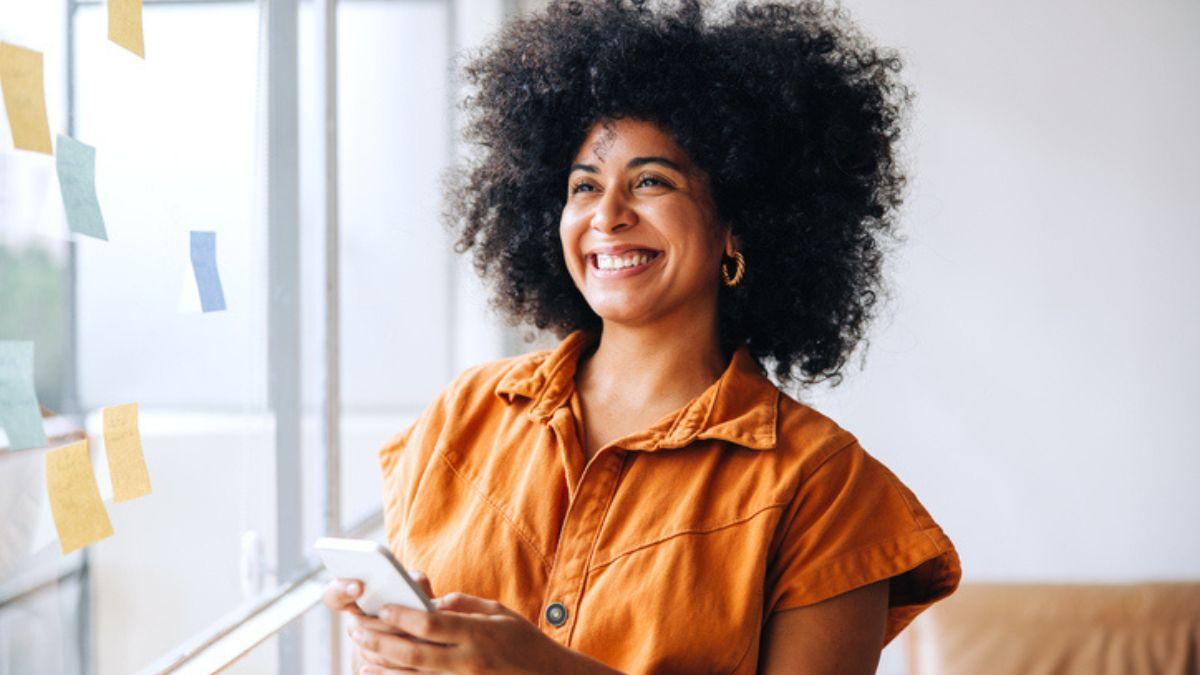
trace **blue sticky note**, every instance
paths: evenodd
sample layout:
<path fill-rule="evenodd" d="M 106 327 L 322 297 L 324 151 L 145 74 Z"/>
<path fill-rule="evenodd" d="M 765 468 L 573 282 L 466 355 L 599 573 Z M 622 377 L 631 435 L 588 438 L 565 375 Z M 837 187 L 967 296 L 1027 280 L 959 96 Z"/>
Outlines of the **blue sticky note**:
<path fill-rule="evenodd" d="M 45 447 L 48 443 L 45 433 L 35 390 L 33 372 L 34 343 L 29 341 L 0 341 L 0 427 L 4 428 L 9 440 L 9 447 L 14 450 Z"/>
<path fill-rule="evenodd" d="M 202 311 L 207 312 L 225 310 L 226 306 L 216 262 L 216 233 L 209 231 L 190 231 L 191 259 L 200 296 Z"/>
<path fill-rule="evenodd" d="M 56 163 L 62 198 L 69 228 L 73 232 L 101 239 L 107 240 L 106 229 L 95 189 L 95 148 L 64 135 L 59 134 L 57 138 Z"/>

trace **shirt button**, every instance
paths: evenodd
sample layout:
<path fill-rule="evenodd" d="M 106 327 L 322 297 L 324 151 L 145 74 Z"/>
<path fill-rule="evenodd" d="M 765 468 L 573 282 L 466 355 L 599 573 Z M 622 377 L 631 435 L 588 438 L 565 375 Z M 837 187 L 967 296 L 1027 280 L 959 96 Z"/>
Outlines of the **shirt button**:
<path fill-rule="evenodd" d="M 554 602 L 547 607 L 545 613 L 545 617 L 550 624 L 556 627 L 562 626 L 567 621 L 567 609 L 561 602 Z"/>

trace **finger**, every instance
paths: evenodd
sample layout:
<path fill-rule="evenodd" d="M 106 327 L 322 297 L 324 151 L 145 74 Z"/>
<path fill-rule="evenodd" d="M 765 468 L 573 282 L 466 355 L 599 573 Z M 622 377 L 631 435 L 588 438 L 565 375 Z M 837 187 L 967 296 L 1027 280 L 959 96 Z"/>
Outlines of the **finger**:
<path fill-rule="evenodd" d="M 333 611 L 348 611 L 354 614 L 361 614 L 361 611 L 354 602 L 362 594 L 362 585 L 360 581 L 352 579 L 339 579 L 334 580 L 328 585 L 322 598 L 323 604 Z"/>
<path fill-rule="evenodd" d="M 387 675 L 395 673 L 403 673 L 420 672 L 415 669 L 402 667 L 398 668 L 389 668 L 385 666 L 367 664 L 363 664 L 357 672 L 360 675 Z"/>
<path fill-rule="evenodd" d="M 356 672 L 356 675 L 360 674 L 365 675 L 386 675 L 394 673 L 405 673 L 420 672 L 415 669 L 404 667 L 389 667 L 384 664 L 375 664 L 363 661 Z"/>
<path fill-rule="evenodd" d="M 457 669 L 449 647 L 442 645 L 418 641 L 413 638 L 359 628 L 350 637 L 361 650 L 380 658 L 371 660 L 372 663 L 384 665 L 389 668 L 408 667 L 418 670 L 453 671 Z"/>
<path fill-rule="evenodd" d="M 355 650 L 360 662 L 358 672 L 362 672 L 363 667 L 370 667 L 374 666 L 378 672 L 420 672 L 415 669 L 407 667 L 399 667 L 389 668 L 388 664 L 382 657 L 375 653 L 366 651 L 361 648 L 356 647 Z"/>
<path fill-rule="evenodd" d="M 433 602 L 438 610 L 454 612 L 493 615 L 501 615 L 511 613 L 504 605 L 496 601 L 483 598 L 464 593 L 456 592 L 439 597 Z"/>
<path fill-rule="evenodd" d="M 429 578 L 422 572 L 418 570 L 411 571 L 411 576 L 413 580 L 425 593 L 428 597 L 432 598 L 434 594 L 432 588 Z"/>
<path fill-rule="evenodd" d="M 460 642 L 465 635 L 463 617 L 415 609 L 399 605 L 385 605 L 380 612 L 379 618 L 391 626 L 393 631 L 398 630 L 420 639 L 448 645 Z"/>
<path fill-rule="evenodd" d="M 347 623 L 346 632 L 348 636 L 353 630 L 360 627 L 381 632 L 397 634 L 405 634 L 397 628 L 378 618 L 370 615 L 362 614 L 351 617 Z"/>

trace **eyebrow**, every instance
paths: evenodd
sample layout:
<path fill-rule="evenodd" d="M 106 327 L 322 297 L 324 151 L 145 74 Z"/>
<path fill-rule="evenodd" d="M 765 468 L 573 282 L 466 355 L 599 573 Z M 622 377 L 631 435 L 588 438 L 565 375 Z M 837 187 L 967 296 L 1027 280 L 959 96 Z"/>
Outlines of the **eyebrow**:
<path fill-rule="evenodd" d="M 627 169 L 635 168 L 646 164 L 655 163 L 664 165 L 680 173 L 685 173 L 682 167 L 676 163 L 665 157 L 657 156 L 645 156 L 633 158 L 626 165 Z M 591 173 L 597 173 L 600 171 L 593 165 L 576 163 L 571 166 L 570 171 L 582 170 Z"/>

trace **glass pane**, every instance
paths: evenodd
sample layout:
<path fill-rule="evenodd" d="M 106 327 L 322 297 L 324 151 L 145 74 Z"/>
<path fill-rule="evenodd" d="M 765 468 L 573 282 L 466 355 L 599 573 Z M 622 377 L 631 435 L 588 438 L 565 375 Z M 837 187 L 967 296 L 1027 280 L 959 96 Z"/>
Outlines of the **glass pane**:
<path fill-rule="evenodd" d="M 80 399 L 93 437 L 100 435 L 98 409 L 137 400 L 144 451 L 155 491 L 149 497 L 108 506 L 115 534 L 91 547 L 93 663 L 98 674 L 135 672 L 274 584 L 262 571 L 269 567 L 276 527 L 273 430 L 266 398 L 266 238 L 256 171 L 258 88 L 259 16 L 254 2 L 145 5 L 146 60 L 139 59 L 107 42 L 104 5 L 80 6 L 76 16 L 75 120 L 78 139 L 97 147 L 97 182 L 108 226 L 109 242 L 80 241 L 77 267 Z M 227 310 L 199 313 L 190 255 L 189 230 L 215 231 L 217 262 Z M 93 453 L 104 486 L 103 461 Z"/>
<path fill-rule="evenodd" d="M 341 261 L 342 513 L 344 526 L 353 525 L 381 508 L 382 486 L 375 454 L 381 445 L 409 422 L 450 378 L 451 339 L 449 331 L 451 255 L 449 241 L 439 221 L 440 195 L 439 178 L 449 156 L 447 11 L 445 3 L 350 0 L 338 5 L 338 87 Z M 307 251 L 321 251 L 321 206 L 316 196 L 324 178 L 318 154 L 323 126 L 317 81 L 318 35 L 312 6 L 302 6 L 301 40 L 302 218 Z M 323 328 L 319 314 L 305 314 L 305 353 L 318 355 Z M 306 372 L 307 409 L 319 415 L 319 371 L 315 368 Z M 319 275 L 305 275 L 304 296 L 314 303 L 323 291 Z M 306 259 L 306 269 L 318 269 L 318 261 Z"/>
<path fill-rule="evenodd" d="M 256 2 L 146 4 L 144 14 L 146 60 L 138 58 L 107 41 L 107 13 L 103 3 L 78 6 L 70 25 L 74 36 L 73 88 L 63 97 L 64 43 L 46 42 L 47 98 L 53 132 L 67 131 L 65 101 L 73 101 L 73 136 L 96 148 L 96 187 L 107 226 L 108 242 L 81 237 L 68 244 L 53 158 L 6 150 L 0 158 L 0 233 L 0 339 L 34 340 L 38 399 L 50 409 L 79 410 L 79 417 L 50 419 L 51 447 L 87 434 L 92 465 L 114 535 L 64 557 L 48 510 L 42 449 L 0 453 L 0 504 L 6 520 L 0 540 L 0 672 L 133 673 L 276 586 L 271 574 L 276 529 L 274 424 L 267 404 L 267 267 L 260 170 L 259 16 Z M 139 403 L 139 423 L 153 494 L 115 504 L 102 441 L 101 408 L 129 402 Z M 201 314 L 189 251 L 189 230 L 217 232 L 217 259 L 227 310 Z M 65 34 L 66 18 L 60 8 L 41 16 L 21 15 Z"/>
<path fill-rule="evenodd" d="M 62 205 L 53 156 L 14 149 L 7 114 L 0 112 L 0 341 L 31 341 L 34 346 L 33 379 L 50 442 L 61 443 L 82 436 L 79 422 L 71 417 L 73 362 L 70 326 L 71 246 L 62 233 Z M 87 593 L 84 553 L 62 556 L 46 509 L 42 449 L 12 450 L 8 435 L 0 429 L 0 673 L 80 673 L 87 654 L 85 646 L 86 625 L 81 611 Z M 44 95 L 50 134 L 64 128 L 66 92 L 65 3 L 27 3 L 16 0 L 0 0 L 0 40 L 42 53 Z"/>

